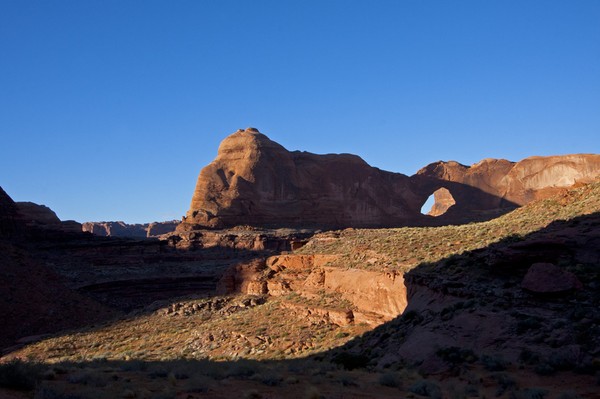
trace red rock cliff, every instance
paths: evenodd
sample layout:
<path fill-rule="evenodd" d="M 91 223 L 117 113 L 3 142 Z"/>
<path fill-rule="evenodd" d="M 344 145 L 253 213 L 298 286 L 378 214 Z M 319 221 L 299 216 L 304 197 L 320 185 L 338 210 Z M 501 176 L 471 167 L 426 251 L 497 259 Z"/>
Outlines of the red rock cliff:
<path fill-rule="evenodd" d="M 334 154 L 320 155 L 297 151 L 290 152 L 254 128 L 246 128 L 228 136 L 220 145 L 216 159 L 200 172 L 189 211 L 178 229 L 182 231 L 201 227 L 218 228 L 245 225 L 268 227 L 340 228 L 345 227 L 381 227 L 464 222 L 493 217 L 534 200 L 547 197 L 561 189 L 577 183 L 588 182 L 600 176 L 600 155 L 588 154 L 528 158 L 516 163 L 500 159 L 486 159 L 470 167 L 452 161 L 432 163 L 411 177 L 398 173 L 387 172 L 370 166 L 358 156 L 347 154 Z M 420 209 L 430 195 L 441 188 L 447 189 L 436 194 L 437 203 L 429 217 L 422 215 Z"/>
<path fill-rule="evenodd" d="M 347 154 L 318 155 L 299 151 L 290 152 L 253 128 L 240 130 L 223 140 L 219 148 L 217 158 L 201 171 L 187 216 L 182 226 L 225 227 L 239 225 L 318 227 L 373 226 L 401 224 L 412 218 L 418 210 L 416 196 L 411 193 L 409 178 L 405 175 L 387 172 L 371 167 L 358 156 Z"/>

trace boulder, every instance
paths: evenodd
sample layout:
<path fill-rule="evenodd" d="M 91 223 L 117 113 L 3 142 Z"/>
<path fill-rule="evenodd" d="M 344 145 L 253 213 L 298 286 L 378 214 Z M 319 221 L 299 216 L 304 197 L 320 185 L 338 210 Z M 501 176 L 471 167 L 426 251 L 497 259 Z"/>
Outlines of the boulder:
<path fill-rule="evenodd" d="M 530 267 L 521 284 L 522 288 L 533 293 L 540 294 L 556 294 L 565 293 L 577 289 L 581 289 L 583 285 L 574 274 L 563 270 L 557 266 L 551 263 L 535 263 Z"/>

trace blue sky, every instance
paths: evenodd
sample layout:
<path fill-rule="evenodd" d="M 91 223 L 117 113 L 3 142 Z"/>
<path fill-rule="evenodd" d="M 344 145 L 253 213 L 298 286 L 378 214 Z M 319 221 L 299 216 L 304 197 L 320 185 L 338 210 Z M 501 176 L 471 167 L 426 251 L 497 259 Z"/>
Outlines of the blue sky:
<path fill-rule="evenodd" d="M 0 0 L 0 184 L 15 200 L 42 203 L 53 208 L 61 219 L 143 222 L 179 218 L 187 211 L 199 170 L 215 157 L 219 141 L 239 128 L 254 126 L 287 148 L 322 153 L 356 153 L 378 168 L 409 174 L 436 160 L 455 160 L 468 165 L 489 157 L 519 160 L 528 156 L 600 151 L 600 1 L 503 0 L 409 1 L 260 1 L 126 1 L 42 1 Z"/>

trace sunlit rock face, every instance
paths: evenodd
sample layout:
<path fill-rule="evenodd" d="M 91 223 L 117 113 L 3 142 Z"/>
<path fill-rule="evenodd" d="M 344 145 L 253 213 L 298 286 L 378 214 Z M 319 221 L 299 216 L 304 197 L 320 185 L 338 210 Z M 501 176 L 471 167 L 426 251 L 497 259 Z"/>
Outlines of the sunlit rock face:
<path fill-rule="evenodd" d="M 519 162 L 497 159 L 485 159 L 471 166 L 466 166 L 453 161 L 432 163 L 410 177 L 399 173 L 386 172 L 370 166 L 358 156 L 347 154 L 318 155 L 306 152 L 289 151 L 254 128 L 239 129 L 221 142 L 216 159 L 200 172 L 189 210 L 178 229 L 184 231 L 199 228 L 223 228 L 241 225 L 268 227 L 336 228 L 353 227 L 384 227 L 449 223 L 461 223 L 493 217 L 536 199 L 545 198 L 572 184 L 588 182 L 600 175 L 600 155 L 588 154 L 527 158 Z M 432 193 L 436 200 L 430 215 L 421 215 L 421 207 Z"/>
<path fill-rule="evenodd" d="M 561 156 L 530 157 L 518 162 L 512 162 L 501 159 L 485 159 L 471 166 L 466 166 L 453 161 L 432 163 L 420 170 L 412 177 L 413 189 L 422 195 L 434 194 L 435 202 L 429 215 L 438 216 L 439 222 L 452 223 L 467 223 L 471 221 L 489 219 L 538 199 L 548 198 L 573 185 L 588 183 L 600 177 L 600 154 L 574 154 Z"/>
<path fill-rule="evenodd" d="M 255 129 L 240 130 L 226 138 L 220 145 L 216 159 L 201 171 L 187 216 L 184 220 L 184 226 L 224 227 L 242 225 L 316 227 L 374 226 L 404 224 L 415 215 L 414 205 L 419 201 L 410 188 L 410 179 L 405 175 L 387 172 L 371 167 L 358 156 L 347 154 L 335 154 L 319 155 L 297 151 L 290 152 Z"/>

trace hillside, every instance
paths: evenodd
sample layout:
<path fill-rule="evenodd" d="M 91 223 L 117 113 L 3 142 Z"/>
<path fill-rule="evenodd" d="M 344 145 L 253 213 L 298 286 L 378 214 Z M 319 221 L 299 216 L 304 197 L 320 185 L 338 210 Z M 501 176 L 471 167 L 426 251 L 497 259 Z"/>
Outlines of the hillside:
<path fill-rule="evenodd" d="M 600 181 L 531 203 L 492 221 L 458 226 L 366 230 L 352 229 L 318 234 L 302 248 L 290 254 L 250 260 L 233 266 L 234 281 L 222 280 L 223 292 L 233 291 L 227 295 L 155 303 L 118 321 L 64 334 L 31 345 L 8 356 L 51 362 L 54 378 L 41 384 L 47 391 L 99 396 L 93 384 L 111 387 L 105 397 L 120 395 L 184 397 L 353 397 L 417 395 L 435 397 L 597 398 L 600 349 L 600 270 Z M 554 264 L 548 285 L 542 280 L 532 286 L 523 283 L 533 264 Z M 366 302 L 357 294 L 361 287 L 370 287 L 377 281 L 379 299 L 387 309 Z M 556 290 L 557 279 L 574 282 Z M 385 278 L 403 287 L 385 284 Z M 240 359 L 255 359 L 261 362 L 240 362 Z M 116 383 L 108 382 L 106 371 Z M 345 280 L 351 274 L 360 279 Z"/>

